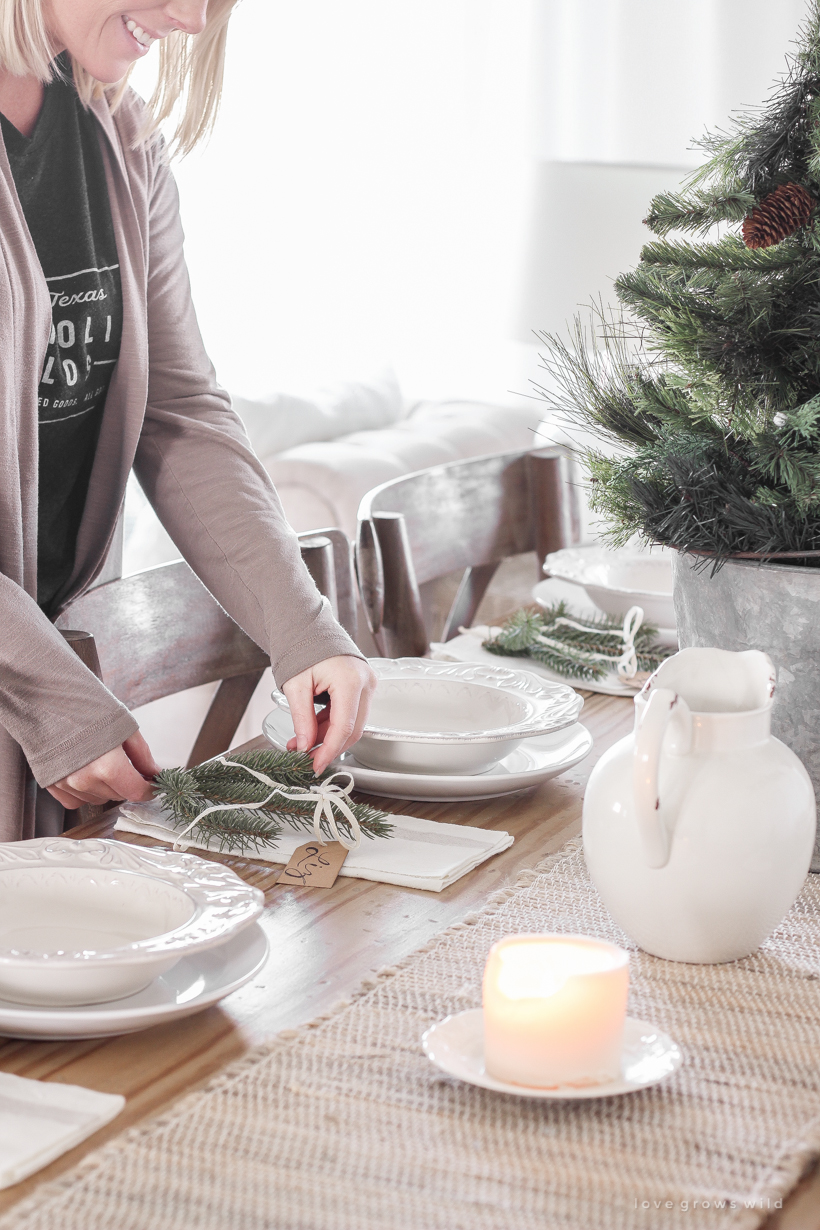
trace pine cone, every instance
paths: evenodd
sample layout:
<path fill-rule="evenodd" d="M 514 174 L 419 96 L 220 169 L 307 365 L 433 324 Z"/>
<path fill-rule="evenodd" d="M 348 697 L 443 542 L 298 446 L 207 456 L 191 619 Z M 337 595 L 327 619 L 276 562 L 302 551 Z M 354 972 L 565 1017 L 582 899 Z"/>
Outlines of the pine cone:
<path fill-rule="evenodd" d="M 742 236 L 747 247 L 751 249 L 765 248 L 778 243 L 808 223 L 816 203 L 813 197 L 799 184 L 792 182 L 780 186 L 763 199 L 742 224 Z"/>

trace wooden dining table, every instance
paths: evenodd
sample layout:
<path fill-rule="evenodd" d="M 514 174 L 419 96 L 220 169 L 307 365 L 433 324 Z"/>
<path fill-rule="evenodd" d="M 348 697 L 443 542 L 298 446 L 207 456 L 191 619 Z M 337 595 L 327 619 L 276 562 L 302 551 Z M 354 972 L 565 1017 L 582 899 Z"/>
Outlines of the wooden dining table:
<path fill-rule="evenodd" d="M 509 832 L 515 843 L 438 893 L 343 877 L 328 890 L 276 884 L 282 866 L 244 856 L 203 853 L 203 857 L 226 863 L 244 879 L 263 890 L 266 904 L 261 921 L 270 942 L 270 958 L 260 973 L 226 1000 L 193 1016 L 134 1033 L 107 1038 L 49 1042 L 0 1039 L 0 1070 L 31 1078 L 58 1081 L 125 1095 L 126 1108 L 111 1124 L 27 1180 L 0 1192 L 0 1214 L 41 1184 L 68 1170 L 90 1151 L 204 1084 L 218 1071 L 279 1031 L 311 1020 L 345 998 L 383 966 L 395 964 L 470 911 L 480 908 L 492 892 L 513 883 L 522 869 L 529 868 L 580 832 L 583 791 L 591 770 L 602 753 L 631 729 L 633 708 L 629 699 L 586 693 L 582 720 L 594 737 L 594 751 L 577 767 L 527 792 L 468 802 L 413 802 L 357 796 L 391 812 Z M 809 1170 L 782 1208 L 765 1223 L 766 1230 L 820 1230 L 820 1169 Z M 164 844 L 149 838 L 114 832 L 115 809 L 70 833 L 76 839 L 105 837 L 146 845 Z M 269 746 L 261 737 L 234 751 Z"/>

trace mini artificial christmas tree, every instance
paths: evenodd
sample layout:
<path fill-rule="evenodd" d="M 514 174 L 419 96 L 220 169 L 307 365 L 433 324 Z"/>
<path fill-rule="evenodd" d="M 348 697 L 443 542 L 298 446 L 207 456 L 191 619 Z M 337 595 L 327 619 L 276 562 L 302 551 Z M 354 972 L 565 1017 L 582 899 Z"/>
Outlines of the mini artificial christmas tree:
<path fill-rule="evenodd" d="M 618 449 L 588 451 L 592 506 L 611 522 L 616 543 L 638 532 L 646 539 L 711 556 L 717 563 L 738 554 L 820 565 L 820 86 L 820 0 L 814 0 L 785 76 L 768 103 L 755 113 L 733 118 L 731 132 L 707 136 L 699 143 L 711 156 L 677 194 L 660 194 L 651 203 L 645 223 L 658 238 L 643 249 L 639 266 L 615 281 L 623 315 L 609 320 L 601 313 L 591 332 L 578 321 L 570 343 L 543 334 L 548 350 L 544 364 L 557 381 L 559 393 L 543 393 L 570 422 L 584 425 Z"/>

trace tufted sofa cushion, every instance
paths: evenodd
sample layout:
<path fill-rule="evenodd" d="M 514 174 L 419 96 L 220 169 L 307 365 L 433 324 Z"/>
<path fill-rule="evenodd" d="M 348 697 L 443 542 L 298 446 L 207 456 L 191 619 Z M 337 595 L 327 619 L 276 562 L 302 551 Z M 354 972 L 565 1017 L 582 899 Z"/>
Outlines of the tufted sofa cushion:
<path fill-rule="evenodd" d="M 376 431 L 356 431 L 332 441 L 306 443 L 272 455 L 260 455 L 277 488 L 289 520 L 298 532 L 327 525 L 339 526 L 352 538 L 355 534 L 358 506 L 365 493 L 382 482 L 434 465 L 479 455 L 535 447 L 539 413 L 532 403 L 512 408 L 467 401 L 420 403 L 403 420 Z"/>
<path fill-rule="evenodd" d="M 404 399 L 394 374 L 389 371 L 367 383 L 355 382 L 342 382 L 305 396 L 291 393 L 278 393 L 256 401 L 232 395 L 233 407 L 241 417 L 257 454 L 263 456 L 280 452 L 311 441 L 327 441 L 355 431 L 373 430 L 388 427 L 405 415 Z"/>

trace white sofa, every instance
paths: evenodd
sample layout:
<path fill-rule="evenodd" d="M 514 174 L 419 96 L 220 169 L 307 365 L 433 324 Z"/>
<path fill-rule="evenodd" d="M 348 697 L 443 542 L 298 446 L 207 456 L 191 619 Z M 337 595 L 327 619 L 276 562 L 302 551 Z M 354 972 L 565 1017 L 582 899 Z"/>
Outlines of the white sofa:
<path fill-rule="evenodd" d="M 500 406 L 471 401 L 421 402 L 406 406 L 394 379 L 387 377 L 377 384 L 362 385 L 346 384 L 313 398 L 280 394 L 265 400 L 233 399 L 256 452 L 273 478 L 290 524 L 299 532 L 336 525 L 354 539 L 358 506 L 364 494 L 381 483 L 428 466 L 494 452 L 533 447 L 540 416 L 537 403 L 521 398 L 521 405 Z M 179 556 L 132 478 L 126 503 L 123 571 L 128 575 Z"/>
<path fill-rule="evenodd" d="M 312 396 L 281 394 L 255 401 L 234 397 L 235 407 L 245 423 L 252 444 L 275 483 L 290 523 L 298 532 L 336 525 L 354 539 L 358 506 L 363 495 L 378 484 L 407 473 L 441 463 L 494 452 L 529 448 L 545 442 L 536 435 L 540 416 L 538 402 L 521 397 L 520 405 L 500 406 L 471 401 L 422 402 L 406 406 L 395 379 L 390 375 L 370 384 L 345 384 Z M 158 761 L 163 766 L 184 763 L 216 685 L 205 686 L 146 706 L 135 713 Z M 122 571 L 127 575 L 178 557 L 178 552 L 132 478 L 126 501 Z M 236 735 L 237 744 L 259 733 L 263 715 L 270 710 L 271 675 L 266 671 Z"/>

